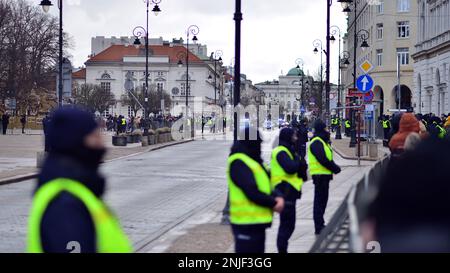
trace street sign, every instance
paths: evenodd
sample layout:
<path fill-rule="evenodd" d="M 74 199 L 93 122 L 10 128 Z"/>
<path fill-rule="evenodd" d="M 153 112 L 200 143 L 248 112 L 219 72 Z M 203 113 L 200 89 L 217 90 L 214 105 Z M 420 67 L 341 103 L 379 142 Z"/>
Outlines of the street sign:
<path fill-rule="evenodd" d="M 370 91 L 364 94 L 364 102 L 372 102 L 373 98 L 374 98 L 374 94 L 372 90 L 370 90 Z"/>
<path fill-rule="evenodd" d="M 349 88 L 348 91 L 348 96 L 351 97 L 361 97 L 363 94 L 362 93 L 357 90 L 359 89 L 353 88 Z"/>
<path fill-rule="evenodd" d="M 374 111 L 367 111 L 366 109 L 365 114 L 365 119 L 369 120 L 373 120 L 374 118 Z"/>
<path fill-rule="evenodd" d="M 357 81 L 357 87 L 361 92 L 365 93 L 372 89 L 374 82 L 372 78 L 368 75 L 363 75 L 359 77 Z"/>
<path fill-rule="evenodd" d="M 362 70 L 364 74 L 367 74 L 371 72 L 374 68 L 373 64 L 368 60 L 364 61 L 360 66 L 361 71 Z"/>
<path fill-rule="evenodd" d="M 7 110 L 16 110 L 16 105 L 17 107 L 16 101 L 17 100 L 13 98 L 11 99 L 5 99 L 5 105 Z"/>

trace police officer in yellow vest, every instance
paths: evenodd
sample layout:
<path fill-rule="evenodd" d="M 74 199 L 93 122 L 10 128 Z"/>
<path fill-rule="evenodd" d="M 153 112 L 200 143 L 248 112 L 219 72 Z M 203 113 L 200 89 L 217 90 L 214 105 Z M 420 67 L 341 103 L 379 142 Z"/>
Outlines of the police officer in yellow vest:
<path fill-rule="evenodd" d="M 235 245 L 235 253 L 264 253 L 265 249 L 265 230 L 270 227 L 272 223 L 273 211 L 281 212 L 284 206 L 284 202 L 283 198 L 275 196 L 272 191 L 269 174 L 265 168 L 261 156 L 261 139 L 255 128 L 254 130 L 247 127 L 241 135 L 241 137 L 233 146 L 228 160 L 227 173 L 227 177 L 229 189 L 230 211 L 230 219 Z"/>
<path fill-rule="evenodd" d="M 340 168 L 333 160 L 333 152 L 330 145 L 330 133 L 327 131 L 326 126 L 321 120 L 317 120 L 314 125 L 314 136 L 311 141 L 308 151 L 308 156 L 309 170 L 315 186 L 314 203 L 313 214 L 315 226 L 315 234 L 318 236 L 325 226 L 324 218 L 323 217 L 327 206 L 329 189 L 329 184 L 333 177 L 333 174 L 337 174 L 341 172 Z"/>
<path fill-rule="evenodd" d="M 102 200 L 105 188 L 106 180 L 99 174 L 98 169 L 105 151 L 104 143 L 99 128 L 91 114 L 76 108 L 60 108 L 53 115 L 48 127 L 47 140 L 51 148 L 38 179 L 28 223 L 27 251 L 33 253 L 66 253 L 70 252 L 83 253 L 119 253 L 132 251 L 131 244 L 122 229 L 117 219 Z"/>
<path fill-rule="evenodd" d="M 284 128 L 280 131 L 279 142 L 279 146 L 273 150 L 271 158 L 271 180 L 272 188 L 283 196 L 285 201 L 285 206 L 283 210 L 280 214 L 280 224 L 278 232 L 277 244 L 278 252 L 281 253 L 287 253 L 288 247 L 288 241 L 292 235 L 295 229 L 296 215 L 296 201 L 301 198 L 301 193 L 303 181 L 307 180 L 307 168 L 306 161 L 298 156 L 295 152 L 295 144 L 297 141 L 297 136 L 296 131 L 291 128 Z"/>
<path fill-rule="evenodd" d="M 350 119 L 347 118 L 345 121 L 345 134 L 346 136 L 350 136 L 351 130 L 351 125 L 352 127 Z"/>

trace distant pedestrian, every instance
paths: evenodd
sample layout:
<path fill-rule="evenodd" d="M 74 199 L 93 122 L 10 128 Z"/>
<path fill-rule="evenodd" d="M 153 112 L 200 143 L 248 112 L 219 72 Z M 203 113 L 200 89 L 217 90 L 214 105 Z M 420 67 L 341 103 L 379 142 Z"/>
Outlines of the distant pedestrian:
<path fill-rule="evenodd" d="M 308 133 L 308 129 L 307 120 L 308 119 L 304 118 L 302 119 L 301 119 L 297 129 L 297 133 L 298 139 L 297 144 L 299 156 L 304 159 L 305 159 L 306 155 L 306 151 L 307 143 L 309 140 Z"/>
<path fill-rule="evenodd" d="M 312 177 L 315 188 L 314 197 L 314 202 L 313 215 L 315 227 L 315 234 L 317 235 L 321 233 L 325 226 L 324 216 L 328 201 L 329 193 L 329 184 L 333 177 L 333 174 L 337 174 L 341 172 L 341 168 L 333 161 L 333 151 L 330 144 L 330 134 L 326 129 L 325 123 L 319 119 L 314 122 L 314 136 L 310 143 L 308 154 L 309 169 Z"/>
<path fill-rule="evenodd" d="M 25 134 L 25 128 L 27 120 L 26 116 L 25 114 L 21 116 L 20 122 L 22 126 L 22 134 Z"/>
<path fill-rule="evenodd" d="M 74 108 L 60 108 L 53 115 L 48 127 L 48 138 L 51 148 L 38 179 L 29 220 L 28 241 L 27 239 L 28 252 L 37 253 L 67 253 L 73 251 L 83 253 L 108 253 L 131 252 L 131 244 L 116 219 L 102 199 L 106 186 L 106 181 L 98 171 L 99 166 L 106 151 L 100 128 L 90 113 Z"/>
<path fill-rule="evenodd" d="M 10 120 L 10 117 L 8 113 L 7 112 L 3 114 L 2 119 L 2 123 L 3 135 L 7 135 L 6 134 Z"/>
<path fill-rule="evenodd" d="M 43 130 L 44 136 L 44 140 L 45 152 L 49 152 L 50 150 L 50 146 L 48 140 L 48 129 L 50 121 L 51 120 L 50 117 L 49 113 L 46 113 L 46 116 L 43 118 L 42 123 Z"/>
<path fill-rule="evenodd" d="M 230 211 L 230 220 L 234 237 L 235 247 L 235 253 L 264 253 L 265 249 L 266 229 L 271 226 L 273 218 L 273 211 L 282 212 L 284 205 L 284 198 L 273 195 L 268 171 L 265 169 L 261 155 L 261 139 L 258 132 L 255 140 L 250 140 L 252 129 L 247 127 L 245 130 L 245 139 L 237 141 L 233 146 L 228 160 L 227 175 L 229 189 Z"/>

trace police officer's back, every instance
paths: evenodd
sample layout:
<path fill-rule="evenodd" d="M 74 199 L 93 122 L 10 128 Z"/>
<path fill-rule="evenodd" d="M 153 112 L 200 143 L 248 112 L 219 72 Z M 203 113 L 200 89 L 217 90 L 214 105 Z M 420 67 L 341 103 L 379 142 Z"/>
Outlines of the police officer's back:
<path fill-rule="evenodd" d="M 340 167 L 333 161 L 333 152 L 330 145 L 330 134 L 326 129 L 326 125 L 321 120 L 317 120 L 314 125 L 314 136 L 310 143 L 308 154 L 309 171 L 313 179 L 313 182 L 315 186 L 314 205 L 313 213 L 314 215 L 315 229 L 315 234 L 319 234 L 325 226 L 324 218 L 323 218 L 328 202 L 329 184 L 333 177 L 333 174 L 337 174 L 341 172 Z"/>
<path fill-rule="evenodd" d="M 281 212 L 284 206 L 284 202 L 283 198 L 275 196 L 272 191 L 269 174 L 265 168 L 261 156 L 261 139 L 258 132 L 256 135 L 256 139 L 252 139 L 251 128 L 244 128 L 245 139 L 237 141 L 233 146 L 228 160 L 227 175 L 229 189 L 230 209 L 230 220 L 234 237 L 236 253 L 263 253 L 265 249 L 265 232 L 272 224 L 273 211 Z"/>

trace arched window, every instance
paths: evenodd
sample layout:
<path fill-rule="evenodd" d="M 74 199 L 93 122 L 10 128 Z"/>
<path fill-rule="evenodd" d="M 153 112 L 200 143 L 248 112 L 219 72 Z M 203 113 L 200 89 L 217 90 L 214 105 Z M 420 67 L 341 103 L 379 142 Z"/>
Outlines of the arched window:
<path fill-rule="evenodd" d="M 111 75 L 106 72 L 102 74 L 101 79 L 103 79 L 107 80 L 111 79 Z"/>

